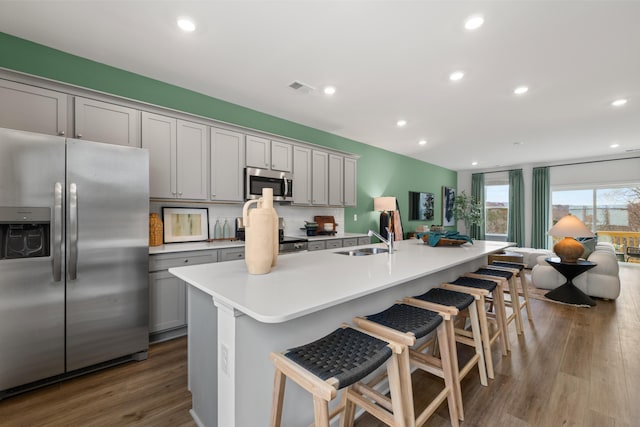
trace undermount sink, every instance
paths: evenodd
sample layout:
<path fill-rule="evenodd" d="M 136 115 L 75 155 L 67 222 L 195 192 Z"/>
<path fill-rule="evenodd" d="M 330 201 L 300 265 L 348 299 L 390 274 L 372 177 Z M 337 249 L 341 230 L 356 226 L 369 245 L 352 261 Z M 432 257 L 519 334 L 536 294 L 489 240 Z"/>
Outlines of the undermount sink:
<path fill-rule="evenodd" d="M 376 247 L 370 248 L 355 249 L 351 250 L 334 252 L 337 254 L 352 256 L 364 256 L 377 254 L 384 253 L 388 253 L 388 249 Z"/>

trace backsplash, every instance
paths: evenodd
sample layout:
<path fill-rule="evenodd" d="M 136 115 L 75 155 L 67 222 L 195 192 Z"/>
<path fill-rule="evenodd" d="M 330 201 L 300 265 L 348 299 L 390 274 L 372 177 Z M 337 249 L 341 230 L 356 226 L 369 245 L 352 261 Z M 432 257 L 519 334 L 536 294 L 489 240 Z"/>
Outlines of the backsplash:
<path fill-rule="evenodd" d="M 339 234 L 344 232 L 344 208 L 316 207 L 306 207 L 286 205 L 282 205 L 275 203 L 274 206 L 279 216 L 284 218 L 285 224 L 284 234 L 288 236 L 304 236 L 306 231 L 300 230 L 304 225 L 304 221 L 313 221 L 314 216 L 319 215 L 333 215 L 338 226 L 336 228 Z M 209 218 L 209 236 L 213 239 L 215 223 L 218 219 L 222 228 L 225 218 L 229 221 L 232 235 L 235 235 L 235 218 L 242 216 L 242 208 L 243 204 L 214 204 L 192 203 L 170 202 L 160 202 L 150 201 L 149 213 L 158 213 L 162 218 L 162 207 L 177 207 L 208 208 Z"/>

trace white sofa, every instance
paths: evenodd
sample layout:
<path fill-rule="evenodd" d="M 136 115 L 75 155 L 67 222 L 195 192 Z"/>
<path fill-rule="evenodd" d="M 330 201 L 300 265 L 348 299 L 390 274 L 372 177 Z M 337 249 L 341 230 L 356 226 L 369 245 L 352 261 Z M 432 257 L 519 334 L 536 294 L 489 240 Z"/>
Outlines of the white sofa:
<path fill-rule="evenodd" d="M 550 257 L 555 255 L 551 251 L 543 249 L 539 249 L 523 247 L 508 247 L 505 251 L 511 252 L 515 252 L 523 255 L 523 262 L 526 268 L 531 269 L 537 264 L 537 259 L 541 256 Z"/>
<path fill-rule="evenodd" d="M 620 293 L 620 288 L 619 267 L 614 248 L 612 244 L 608 243 L 598 243 L 592 253 L 588 256 L 587 260 L 595 263 L 598 265 L 573 279 L 573 283 L 581 290 L 590 296 L 608 299 L 616 299 Z M 532 270 L 532 283 L 535 287 L 545 289 L 554 289 L 565 283 L 566 279 L 545 261 L 546 256 L 538 256 L 537 263 Z"/>

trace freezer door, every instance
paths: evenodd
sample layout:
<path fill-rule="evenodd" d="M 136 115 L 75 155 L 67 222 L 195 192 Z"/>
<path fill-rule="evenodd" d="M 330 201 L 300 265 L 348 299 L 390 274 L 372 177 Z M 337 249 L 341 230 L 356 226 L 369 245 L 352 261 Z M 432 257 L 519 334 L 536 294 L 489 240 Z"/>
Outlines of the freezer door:
<path fill-rule="evenodd" d="M 67 331 L 67 372 L 148 349 L 148 181 L 148 150 L 84 141 L 67 139 Z"/>
<path fill-rule="evenodd" d="M 64 273 L 62 259 L 62 235 L 63 229 L 62 206 L 63 200 L 65 139 L 57 137 L 4 129 L 0 129 L 0 221 L 3 225 L 0 229 L 0 261 L 0 398 L 4 390 L 59 374 L 64 373 Z M 29 223 L 37 217 L 38 223 L 43 224 L 39 231 L 48 230 L 49 235 L 42 239 L 49 244 L 48 250 L 40 254 L 47 256 L 20 257 L 21 247 L 25 256 L 34 245 L 25 235 L 24 247 L 16 240 L 20 235 L 9 230 L 13 227 L 20 227 L 20 221 L 28 227 L 36 227 Z M 59 267 L 58 281 L 54 280 L 54 270 Z"/>

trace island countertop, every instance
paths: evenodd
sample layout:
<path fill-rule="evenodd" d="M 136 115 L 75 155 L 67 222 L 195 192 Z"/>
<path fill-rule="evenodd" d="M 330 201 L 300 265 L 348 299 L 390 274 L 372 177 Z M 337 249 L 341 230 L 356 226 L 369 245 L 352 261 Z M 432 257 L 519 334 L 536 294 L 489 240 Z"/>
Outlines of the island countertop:
<path fill-rule="evenodd" d="M 278 257 L 277 264 L 270 273 L 263 275 L 252 275 L 248 273 L 244 260 L 171 268 L 169 272 L 209 295 L 215 300 L 242 312 L 260 322 L 267 323 L 282 323 L 312 313 L 424 276 L 429 275 L 506 248 L 511 244 L 503 242 L 480 241 L 456 247 L 431 247 L 416 239 L 397 242 L 397 250 L 393 255 L 381 254 L 365 256 L 348 256 L 335 253 L 344 249 L 297 253 Z M 362 247 L 386 247 L 382 244 L 359 246 Z"/>

